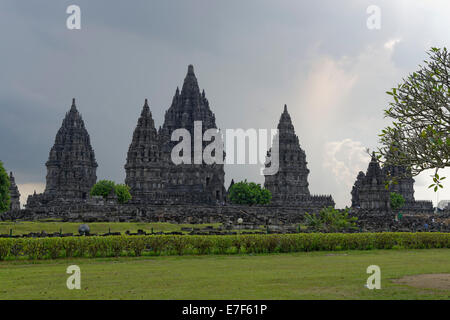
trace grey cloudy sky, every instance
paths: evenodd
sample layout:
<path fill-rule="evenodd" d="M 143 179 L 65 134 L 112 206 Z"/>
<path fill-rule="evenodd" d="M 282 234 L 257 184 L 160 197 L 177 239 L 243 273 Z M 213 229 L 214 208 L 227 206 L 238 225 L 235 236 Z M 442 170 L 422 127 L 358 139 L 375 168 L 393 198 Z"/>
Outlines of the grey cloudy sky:
<path fill-rule="evenodd" d="M 127 149 L 145 98 L 149 98 L 151 110 L 157 126 L 162 124 L 164 112 L 169 106 L 176 87 L 181 86 L 188 64 L 193 64 L 200 86 L 204 88 L 220 128 L 276 128 L 283 106 L 287 104 L 302 147 L 307 153 L 310 189 L 313 194 L 332 194 L 339 208 L 350 204 L 350 190 L 358 171 L 366 171 L 368 158 L 363 149 L 376 147 L 380 130 L 386 123 L 382 111 L 389 101 L 385 93 L 422 62 L 430 46 L 449 46 L 450 2 L 444 0 L 350 1 L 197 0 L 123 1 L 45 1 L 1 0 L 0 5 L 1 70 L 0 75 L 0 157 L 7 169 L 14 171 L 23 198 L 34 190 L 43 191 L 46 171 L 44 164 L 58 128 L 74 96 L 88 128 L 99 166 L 96 176 L 122 182 Z M 247 179 L 263 183 L 258 167 L 247 165 L 226 165 L 226 181 Z M 67 30 L 66 25 L 66 9 L 71 3 L 81 7 L 81 30 Z M 366 26 L 368 5 L 378 5 L 381 10 L 381 30 L 369 30 Z M 416 179 L 416 198 L 436 200 L 437 195 L 427 189 L 429 177 L 426 173 Z M 438 195 L 440 199 L 450 198 L 450 184 Z"/>

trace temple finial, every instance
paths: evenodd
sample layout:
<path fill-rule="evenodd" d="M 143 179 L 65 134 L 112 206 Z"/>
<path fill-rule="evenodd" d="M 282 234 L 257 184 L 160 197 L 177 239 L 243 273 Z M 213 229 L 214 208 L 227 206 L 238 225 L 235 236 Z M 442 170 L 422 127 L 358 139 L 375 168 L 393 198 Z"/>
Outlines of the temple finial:
<path fill-rule="evenodd" d="M 150 114 L 150 109 L 148 104 L 148 100 L 146 97 L 145 100 L 144 105 L 142 109 L 141 116 L 147 115 Z"/>
<path fill-rule="evenodd" d="M 287 112 L 287 105 L 285 103 L 284 108 L 284 112 Z"/>
<path fill-rule="evenodd" d="M 188 74 L 194 74 L 194 68 L 192 64 L 191 63 L 188 67 Z"/>
<path fill-rule="evenodd" d="M 71 110 L 75 110 L 76 112 L 76 109 L 75 98 L 72 98 L 72 101 Z"/>

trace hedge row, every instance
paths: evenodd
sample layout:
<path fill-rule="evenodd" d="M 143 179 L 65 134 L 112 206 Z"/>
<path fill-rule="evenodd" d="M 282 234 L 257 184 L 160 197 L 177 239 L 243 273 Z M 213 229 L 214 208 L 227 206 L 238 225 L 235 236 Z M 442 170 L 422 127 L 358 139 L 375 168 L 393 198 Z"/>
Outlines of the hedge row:
<path fill-rule="evenodd" d="M 27 259 L 49 259 L 79 257 L 106 257 L 156 255 L 211 254 L 260 253 L 280 253 L 314 251 L 356 250 L 385 249 L 400 248 L 411 249 L 434 248 L 450 248 L 450 233 L 436 233 L 368 233 L 336 234 L 326 233 L 254 235 L 218 236 L 184 236 L 170 235 L 136 236 L 82 237 L 48 238 L 0 238 L 0 260 Z"/>

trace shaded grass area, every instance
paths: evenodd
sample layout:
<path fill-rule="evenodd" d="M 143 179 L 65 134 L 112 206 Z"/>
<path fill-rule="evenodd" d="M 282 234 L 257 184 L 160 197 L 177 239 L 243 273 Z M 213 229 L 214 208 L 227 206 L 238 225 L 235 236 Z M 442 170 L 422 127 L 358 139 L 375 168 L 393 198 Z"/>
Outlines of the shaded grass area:
<path fill-rule="evenodd" d="M 112 232 L 119 232 L 124 233 L 128 230 L 133 233 L 135 233 L 140 229 L 149 233 L 153 230 L 155 232 L 171 232 L 176 231 L 180 232 L 182 228 L 186 227 L 191 228 L 202 228 L 208 226 L 214 226 L 215 229 L 221 224 L 177 224 L 157 222 L 153 223 L 139 222 L 93 222 L 91 223 L 86 223 L 89 225 L 91 233 L 96 234 L 102 234 L 106 233 L 110 230 Z M 19 221 L 15 222 L 0 222 L 0 234 L 9 234 L 12 228 L 13 235 L 26 234 L 32 232 L 40 232 L 44 231 L 48 233 L 52 233 L 57 232 L 78 234 L 78 227 L 83 223 L 76 222 L 44 221 Z"/>
<path fill-rule="evenodd" d="M 330 252 L 306 252 L 290 254 L 216 256 L 166 256 L 160 257 L 44 260 L 35 262 L 17 261 L 0 262 L 0 299 L 450 299 L 450 290 L 418 289 L 390 281 L 408 275 L 438 273 L 450 273 L 450 249 L 429 249 L 427 250 L 385 250 Z M 81 267 L 81 290 L 67 290 L 66 285 L 67 276 L 66 268 L 73 263 Z M 374 264 L 381 267 L 381 290 L 369 290 L 364 287 L 368 276 L 366 270 L 368 266 Z"/>

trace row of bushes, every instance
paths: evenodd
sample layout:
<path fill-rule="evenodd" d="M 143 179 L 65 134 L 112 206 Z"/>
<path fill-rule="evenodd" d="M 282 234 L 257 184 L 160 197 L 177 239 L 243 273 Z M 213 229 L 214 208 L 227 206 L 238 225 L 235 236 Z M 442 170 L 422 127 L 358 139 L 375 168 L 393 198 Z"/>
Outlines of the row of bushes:
<path fill-rule="evenodd" d="M 169 235 L 135 236 L 83 237 L 49 238 L 0 238 L 0 260 L 7 259 L 49 259 L 77 257 L 106 257 L 156 255 L 211 254 L 260 253 L 282 253 L 310 251 L 361 250 L 402 248 L 409 249 L 436 248 L 450 248 L 450 233 L 356 233 L 352 234 L 328 233 L 313 233 L 309 234 L 240 235 L 232 236 L 185 236 Z"/>

